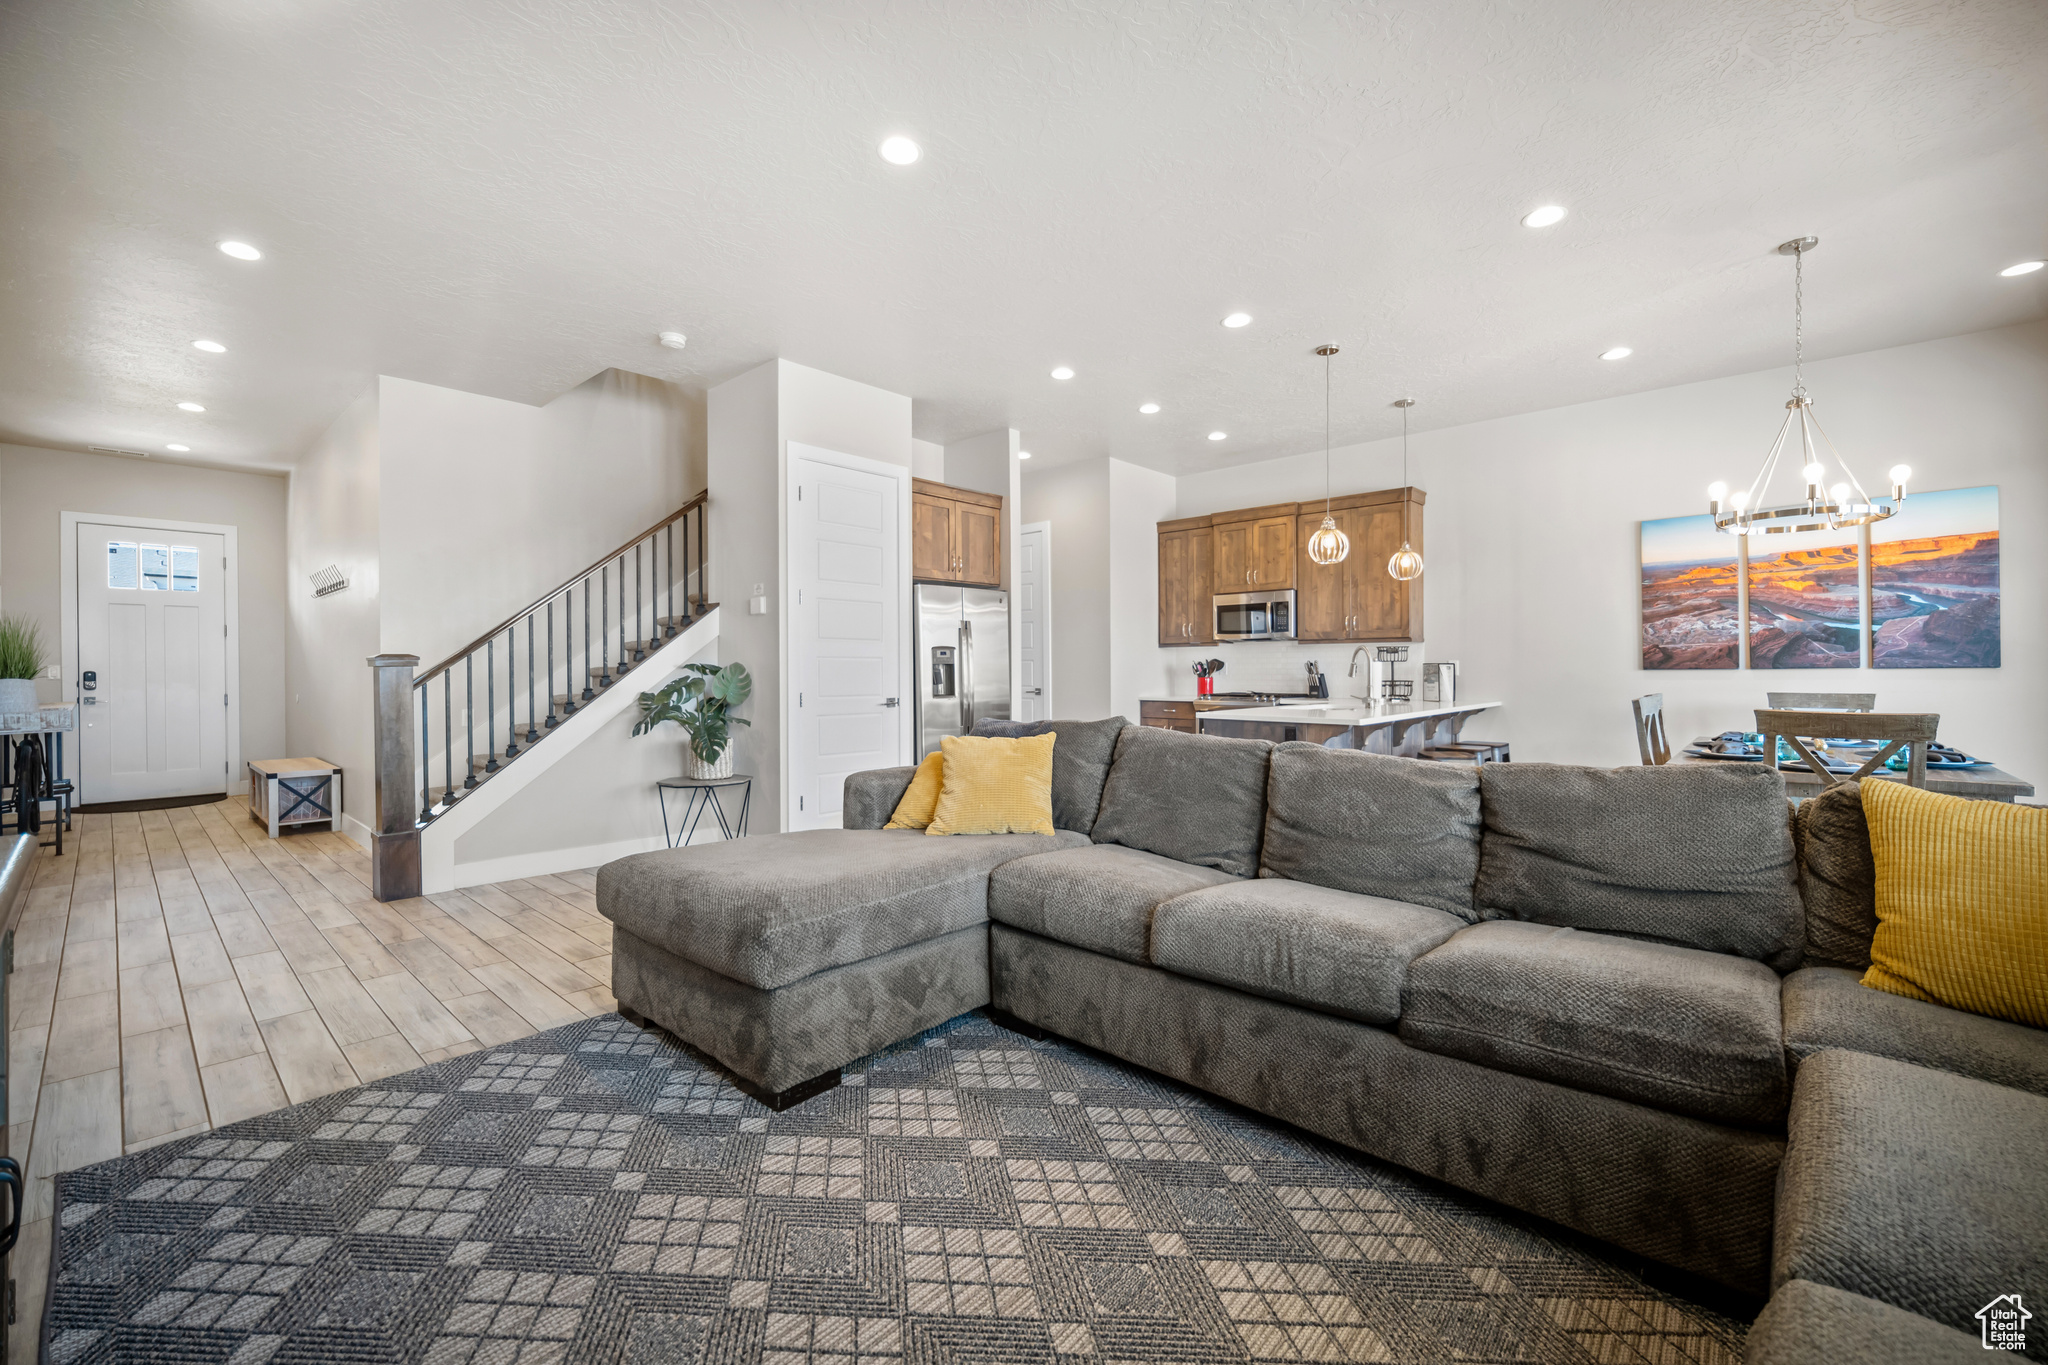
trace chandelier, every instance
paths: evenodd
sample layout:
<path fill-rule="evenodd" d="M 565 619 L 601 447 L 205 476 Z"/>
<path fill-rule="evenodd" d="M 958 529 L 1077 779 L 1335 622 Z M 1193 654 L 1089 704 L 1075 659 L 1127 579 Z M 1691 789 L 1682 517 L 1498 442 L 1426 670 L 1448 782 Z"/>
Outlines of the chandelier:
<path fill-rule="evenodd" d="M 1420 576 L 1424 570 L 1422 555 L 1412 549 L 1409 541 L 1405 536 L 1401 548 L 1388 560 L 1387 571 L 1397 581 L 1410 581 Z M 1417 402 L 1411 396 L 1394 401 L 1393 405 L 1401 409 L 1403 422 L 1403 463 L 1402 488 L 1406 489 L 1408 481 L 1408 411 Z"/>
<path fill-rule="evenodd" d="M 1334 343 L 1317 347 L 1315 354 L 1325 358 L 1325 446 L 1326 510 L 1321 525 L 1310 537 L 1307 548 L 1310 559 L 1318 565 L 1331 565 L 1343 561 L 1349 553 L 1349 541 L 1343 530 L 1339 529 L 1330 512 L 1330 358 L 1340 351 Z"/>
<path fill-rule="evenodd" d="M 1752 486 L 1730 494 L 1726 483 L 1717 481 L 1707 489 L 1715 529 L 1734 535 L 1776 534 L 1848 528 L 1877 522 L 1896 514 L 1904 500 L 1911 469 L 1902 463 L 1889 469 L 1890 497 L 1880 500 L 1869 495 L 1816 421 L 1803 381 L 1803 255 L 1818 246 L 1818 238 L 1808 235 L 1779 245 L 1778 253 L 1793 256 L 1795 269 L 1795 380 L 1784 420 Z M 1769 502 L 1770 487 L 1780 461 L 1789 453 L 1796 424 L 1804 500 L 1772 506 Z M 1838 468 L 1839 477 L 1830 482 L 1822 448 Z"/>

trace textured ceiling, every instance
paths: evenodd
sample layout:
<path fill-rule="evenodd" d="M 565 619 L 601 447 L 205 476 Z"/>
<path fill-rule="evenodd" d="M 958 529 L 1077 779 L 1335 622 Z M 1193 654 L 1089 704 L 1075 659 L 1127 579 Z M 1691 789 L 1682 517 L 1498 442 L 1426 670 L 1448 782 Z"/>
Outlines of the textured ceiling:
<path fill-rule="evenodd" d="M 1997 269 L 2048 250 L 2048 7 L 2035 0 L 1729 0 L 1331 5 L 1141 0 L 968 5 L 896 0 L 704 5 L 624 0 L 13 0 L 0 8 L 0 438 L 62 446 L 191 444 L 195 460 L 282 466 L 377 372 L 539 404 L 608 366 L 708 386 L 776 354 L 913 396 L 918 435 L 945 441 L 1011 423 L 1045 463 L 1102 454 L 1180 472 L 1311 447 L 1322 437 L 1320 341 L 1338 341 L 1335 433 L 1344 442 L 1399 429 L 1387 399 L 1413 392 L 1423 429 L 1767 367 L 1788 355 L 1790 266 L 1770 248 L 1801 232 L 1822 237 L 1808 271 L 1810 353 L 1825 357 L 2032 319 L 2048 314 L 2048 274 L 2001 280 Z M 894 131 L 919 138 L 927 157 L 907 170 L 881 163 L 875 144 Z M 1549 201 L 1571 207 L 1561 227 L 1532 232 L 1517 218 Z M 228 236 L 258 243 L 267 258 L 238 264 L 213 249 Z M 685 352 L 654 344 L 664 327 L 689 333 Z M 1241 307 L 1257 321 L 1227 332 L 1217 319 Z M 228 344 L 222 357 L 189 348 L 202 335 Z"/>

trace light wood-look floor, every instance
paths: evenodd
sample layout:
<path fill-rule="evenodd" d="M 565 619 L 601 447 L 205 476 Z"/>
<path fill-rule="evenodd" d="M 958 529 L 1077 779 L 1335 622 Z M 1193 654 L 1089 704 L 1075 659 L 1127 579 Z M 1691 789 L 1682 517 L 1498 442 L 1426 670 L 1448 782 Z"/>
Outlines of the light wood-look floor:
<path fill-rule="evenodd" d="M 11 1265 L 19 1302 L 9 1362 L 32 1361 L 46 1283 L 54 1175 L 615 1008 L 611 995 L 610 924 L 595 913 L 593 872 L 533 878 L 385 905 L 371 899 L 368 856 L 344 836 L 312 831 L 271 840 L 236 801 L 169 811 L 77 817 L 62 858 L 42 849 L 31 899 L 17 928 L 9 1013 L 8 1151 L 24 1163 L 28 1177 L 21 1238 Z"/>

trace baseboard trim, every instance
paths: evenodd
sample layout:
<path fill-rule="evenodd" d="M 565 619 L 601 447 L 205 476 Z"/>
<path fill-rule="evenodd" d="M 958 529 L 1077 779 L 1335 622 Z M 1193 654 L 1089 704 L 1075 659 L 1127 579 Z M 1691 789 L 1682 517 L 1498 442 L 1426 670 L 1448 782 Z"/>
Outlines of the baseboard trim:
<path fill-rule="evenodd" d="M 538 851 L 453 865 L 452 888 L 456 889 L 590 868 L 624 857 L 663 848 L 666 844 L 660 835 L 650 837 L 563 849 Z"/>
<path fill-rule="evenodd" d="M 363 822 L 343 811 L 341 819 L 340 833 L 363 848 L 366 853 L 372 849 L 373 839 L 373 831 Z"/>

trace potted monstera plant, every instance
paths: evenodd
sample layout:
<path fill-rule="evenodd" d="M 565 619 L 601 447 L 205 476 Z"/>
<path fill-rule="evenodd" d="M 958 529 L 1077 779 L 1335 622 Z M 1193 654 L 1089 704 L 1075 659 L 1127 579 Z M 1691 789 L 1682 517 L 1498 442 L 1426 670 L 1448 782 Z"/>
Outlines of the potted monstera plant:
<path fill-rule="evenodd" d="M 632 731 L 637 737 L 671 721 L 681 726 L 688 735 L 688 776 L 700 779 L 729 778 L 733 772 L 730 726 L 751 724 L 747 719 L 730 714 L 733 709 L 748 700 L 753 682 L 742 664 L 692 664 L 683 665 L 682 675 L 653 692 L 638 695 L 641 718 Z"/>
<path fill-rule="evenodd" d="M 35 680 L 48 662 L 39 624 L 27 615 L 0 615 L 0 714 L 34 714 L 38 706 Z"/>

